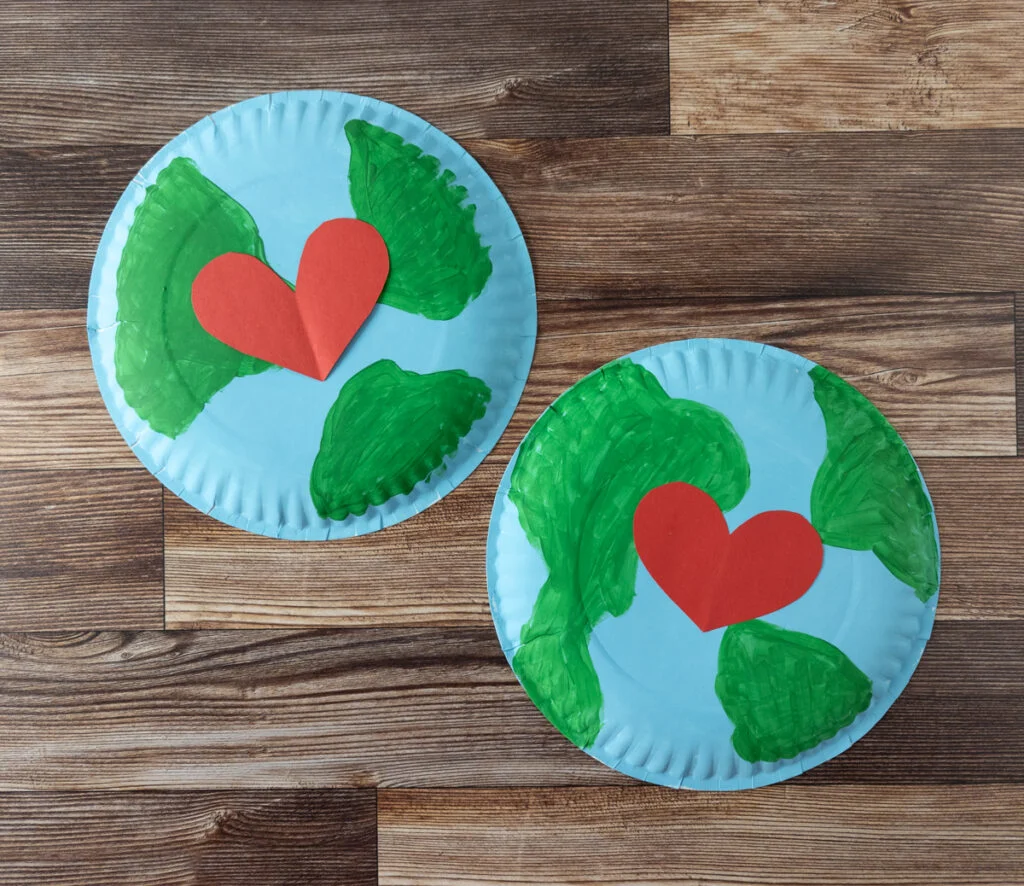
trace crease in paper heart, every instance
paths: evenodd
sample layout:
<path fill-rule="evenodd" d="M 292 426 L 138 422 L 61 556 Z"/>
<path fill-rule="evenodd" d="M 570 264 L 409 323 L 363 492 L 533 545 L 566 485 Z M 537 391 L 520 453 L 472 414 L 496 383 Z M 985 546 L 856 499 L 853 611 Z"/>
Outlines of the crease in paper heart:
<path fill-rule="evenodd" d="M 654 580 L 703 632 L 767 615 L 799 599 L 812 585 L 821 570 L 824 551 L 819 534 L 802 515 L 789 511 L 768 511 L 755 515 L 730 533 L 723 513 L 712 497 L 695 486 L 676 482 L 657 487 L 644 496 L 634 514 L 634 541 L 641 560 Z"/>
<path fill-rule="evenodd" d="M 226 253 L 211 260 L 199 272 L 192 283 L 192 303 L 198 322 L 208 333 L 237 351 L 324 381 L 372 311 L 382 292 L 389 273 L 389 256 L 383 238 L 371 224 L 355 219 L 333 219 L 319 225 L 305 242 L 294 289 L 259 258 L 241 253 Z"/>

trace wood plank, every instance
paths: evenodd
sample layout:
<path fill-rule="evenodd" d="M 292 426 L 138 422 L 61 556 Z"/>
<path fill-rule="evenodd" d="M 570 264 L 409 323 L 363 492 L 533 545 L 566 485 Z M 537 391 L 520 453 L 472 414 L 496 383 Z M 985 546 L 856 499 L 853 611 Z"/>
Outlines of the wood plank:
<path fill-rule="evenodd" d="M 1024 247 L 1024 129 L 922 133 L 862 133 L 771 135 L 753 137 L 580 139 L 466 142 L 507 196 L 522 225 L 532 253 L 540 298 L 561 303 L 568 297 L 602 302 L 724 295 L 783 296 L 992 292 L 1021 290 L 1019 254 Z M 91 264 L 102 227 L 121 192 L 154 147 L 0 149 L 0 308 L 84 308 Z"/>
<path fill-rule="evenodd" d="M 0 794 L 0 883 L 21 886 L 85 886 L 147 883 L 168 886 L 205 883 L 221 886 L 269 886 L 302 883 L 314 886 L 376 884 L 375 794 L 370 790 L 327 791 L 105 792 Z"/>
<path fill-rule="evenodd" d="M 429 787 L 599 784 L 630 783 L 566 742 L 532 705 L 505 662 L 491 629 L 420 628 L 319 631 L 223 631 L 4 635 L 0 647 L 0 789 L 179 788 L 378 786 Z M 831 783 L 1024 783 L 1024 621 L 940 623 L 907 690 L 881 724 L 843 756 L 803 778 Z"/>
<path fill-rule="evenodd" d="M 522 691 L 500 652 L 492 629 L 459 630 L 422 629 L 388 630 L 369 629 L 325 632 L 227 631 L 6 635 L 0 643 L 0 789 L 338 787 L 388 784 L 421 785 L 611 782 L 624 780 L 568 744 L 542 717 Z"/>
<path fill-rule="evenodd" d="M 910 787 L 898 784 L 866 787 L 801 788 L 781 786 L 730 794 L 688 794 L 650 788 L 549 790 L 383 791 L 379 797 L 379 879 L 389 886 L 433 886 L 461 881 L 477 884 L 614 883 L 790 884 L 1000 884 L 1024 883 L 1020 833 L 1024 820 L 1024 790 L 1020 787 Z"/>
<path fill-rule="evenodd" d="M 735 133 L 805 130 L 915 129 L 1012 126 L 1024 125 L 1024 69 L 1020 63 L 1024 21 L 1016 0 L 958 3 L 947 0 L 816 2 L 801 0 L 670 0 L 670 50 L 673 133 Z"/>
<path fill-rule="evenodd" d="M 457 136 L 517 136 L 618 135 L 668 132 L 666 0 L 571 0 L 556 5 L 537 0 L 499 6 L 478 0 L 459 0 L 439 6 L 300 0 L 283 4 L 264 0 L 248 4 L 243 12 L 230 0 L 219 0 L 171 9 L 140 0 L 105 0 L 87 5 L 7 0 L 0 21 L 6 36 L 4 81 L 0 93 L 0 142 L 8 145 L 161 143 L 213 110 L 252 96 L 278 90 L 321 88 L 366 94 L 404 106 Z"/>
<path fill-rule="evenodd" d="M 170 629 L 209 628 L 252 628 L 286 626 L 490 625 L 485 573 L 485 550 L 490 508 L 503 466 L 495 454 L 452 494 L 415 517 L 379 533 L 335 542 L 290 542 L 253 535 L 213 520 L 165 490 L 166 622 Z"/>
<path fill-rule="evenodd" d="M 1022 396 L 1017 396 L 1017 418 L 1018 452 L 1024 452 L 1024 300 L 1018 295 L 1015 300 L 1015 360 L 1016 370 L 1015 375 L 1016 389 Z"/>
<path fill-rule="evenodd" d="M 1015 455 L 1014 306 L 1012 295 L 919 295 L 781 298 L 689 298 L 678 295 L 542 301 L 538 344 L 520 415 L 523 433 L 546 406 L 579 378 L 620 355 L 682 338 L 716 337 L 749 339 L 795 351 L 837 372 L 869 397 L 892 421 L 917 456 Z"/>
<path fill-rule="evenodd" d="M 386 531 L 357 539 L 322 543 L 284 542 L 251 535 L 214 521 L 166 492 L 166 615 L 169 628 L 242 628 L 288 626 L 490 625 L 485 573 L 487 526 L 494 493 L 508 459 L 510 443 L 503 443 L 460 488 L 422 514 Z M 919 460 L 935 504 L 942 545 L 942 576 L 939 621 L 1024 618 L 1024 462 L 1016 459 L 927 459 Z"/>
<path fill-rule="evenodd" d="M 4 311 L 0 313 L 0 426 L 5 430 L 0 440 L 0 469 L 50 469 L 59 470 L 122 468 L 139 468 L 139 462 L 119 434 L 102 401 L 93 372 L 85 324 L 85 311 Z"/>
<path fill-rule="evenodd" d="M 591 299 L 717 295 L 837 295 L 1018 290 L 1021 277 L 1018 255 L 1024 243 L 1024 130 L 993 130 L 925 133 L 852 133 L 487 143 L 469 146 L 506 194 L 519 219 L 532 252 L 540 297 L 559 301 L 569 295 Z"/>
<path fill-rule="evenodd" d="M 87 149 L 68 147 L 0 149 L 0 309 L 86 309 L 92 263 L 106 221 L 122 192 L 156 147 L 111 147 L 106 145 Z"/>
<path fill-rule="evenodd" d="M 1024 618 L 1024 459 L 973 459 L 921 460 L 921 467 L 932 496 L 939 526 L 942 561 L 939 618 Z"/>
<path fill-rule="evenodd" d="M 872 398 L 896 424 L 918 455 L 1002 455 L 1014 453 L 1013 296 L 856 297 L 845 299 L 666 299 L 661 302 L 624 299 L 620 303 L 597 304 L 584 300 L 542 305 L 540 340 L 524 407 L 534 416 L 576 378 L 621 354 L 666 340 L 701 336 L 746 337 L 790 348 L 832 366 Z M 7 380 L 0 390 L 0 469 L 136 468 L 139 464 L 118 433 L 99 396 L 91 366 L 83 311 L 0 311 L 0 377 Z M 955 327 L 946 321 L 950 312 L 959 318 Z"/>
<path fill-rule="evenodd" d="M 0 630 L 146 629 L 163 626 L 163 571 L 162 508 L 159 483 L 143 469 L 132 471 L 34 471 L 0 472 Z"/>
<path fill-rule="evenodd" d="M 499 446 L 457 491 L 412 520 L 381 533 L 341 542 L 291 543 L 261 538 L 224 526 L 166 494 L 166 577 L 168 625 L 175 628 L 418 624 L 489 625 L 484 569 L 487 526 L 495 489 L 513 450 L 540 413 L 569 385 L 612 358 L 665 340 L 701 336 L 752 338 L 792 349 L 825 363 L 858 386 L 890 417 L 918 456 L 1015 454 L 1012 299 L 1008 296 L 931 297 L 767 300 L 761 299 L 666 300 L 655 305 L 624 299 L 612 306 L 578 300 L 561 309 L 544 302 L 536 358 L 522 402 Z M 998 618 L 1024 615 L 1019 579 L 1024 478 L 1012 458 L 955 463 L 927 457 L 923 465 L 928 482 L 936 485 L 937 509 L 946 550 L 941 618 Z M 979 525 L 977 510 L 991 508 L 997 502 L 1000 526 Z"/>

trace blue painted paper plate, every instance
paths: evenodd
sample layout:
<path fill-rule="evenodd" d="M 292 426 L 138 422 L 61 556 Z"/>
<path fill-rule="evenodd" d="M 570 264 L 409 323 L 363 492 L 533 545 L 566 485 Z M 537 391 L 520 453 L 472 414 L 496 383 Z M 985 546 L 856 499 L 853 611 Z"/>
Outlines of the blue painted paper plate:
<path fill-rule="evenodd" d="M 841 753 L 876 724 L 910 680 L 932 628 L 940 583 L 938 536 L 930 498 L 916 464 L 899 436 L 874 406 L 848 383 L 800 356 L 765 345 L 729 340 L 692 340 L 663 344 L 607 364 L 569 389 L 542 415 L 519 447 L 499 486 L 491 518 L 487 552 L 489 600 L 500 644 L 518 678 L 536 705 L 570 740 L 613 769 L 659 785 L 714 790 L 749 788 L 788 779 Z M 789 519 L 809 525 L 821 566 L 809 587 L 788 603 L 750 617 L 776 568 L 747 547 L 739 568 L 752 579 L 729 590 L 713 568 L 705 581 L 671 586 L 663 563 L 657 567 L 670 597 L 637 554 L 633 514 L 652 489 L 684 489 L 724 515 L 729 543 L 744 535 L 736 529 L 766 511 L 790 511 Z M 669 567 L 691 568 L 678 558 L 704 558 L 706 550 L 668 527 L 688 525 L 696 535 L 704 531 L 691 514 L 665 512 L 652 531 L 666 533 Z M 703 631 L 675 600 L 685 595 L 716 606 L 727 593 L 747 601 L 720 625 Z"/>
<path fill-rule="evenodd" d="M 443 497 L 470 474 L 499 439 L 519 400 L 531 363 L 536 334 L 536 298 L 530 259 L 518 225 L 504 197 L 475 160 L 454 141 L 418 117 L 391 105 L 356 95 L 318 91 L 269 94 L 220 110 L 173 139 L 142 168 L 117 203 L 99 244 L 90 283 L 88 331 L 98 385 L 115 423 L 141 462 L 175 494 L 217 519 L 252 532 L 290 539 L 330 539 L 364 534 L 404 520 Z M 324 382 L 246 357 L 209 336 L 196 322 L 187 292 L 203 263 L 228 251 L 254 254 L 287 281 L 294 281 L 306 237 L 326 219 L 359 217 L 377 226 L 390 252 L 391 273 L 380 301 Z"/>

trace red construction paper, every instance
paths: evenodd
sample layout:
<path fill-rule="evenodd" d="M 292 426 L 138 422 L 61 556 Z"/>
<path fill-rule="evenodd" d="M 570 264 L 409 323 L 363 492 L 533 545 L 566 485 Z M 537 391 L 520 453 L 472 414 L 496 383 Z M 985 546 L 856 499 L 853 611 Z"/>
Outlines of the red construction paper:
<path fill-rule="evenodd" d="M 781 510 L 758 513 L 730 534 L 724 515 L 714 499 L 696 486 L 678 482 L 654 488 L 642 499 L 635 512 L 633 526 L 635 546 L 646 569 L 665 592 L 703 632 L 760 617 L 794 602 L 811 587 L 823 563 L 823 545 L 813 526 L 800 514 Z"/>
<path fill-rule="evenodd" d="M 389 270 L 389 258 L 384 240 L 373 226 L 355 219 L 334 219 L 323 223 L 308 237 L 301 256 L 295 290 L 257 257 L 233 252 L 216 257 L 203 267 L 192 283 L 192 304 L 198 320 L 207 332 L 239 351 L 323 381 L 369 315 L 382 292 Z"/>

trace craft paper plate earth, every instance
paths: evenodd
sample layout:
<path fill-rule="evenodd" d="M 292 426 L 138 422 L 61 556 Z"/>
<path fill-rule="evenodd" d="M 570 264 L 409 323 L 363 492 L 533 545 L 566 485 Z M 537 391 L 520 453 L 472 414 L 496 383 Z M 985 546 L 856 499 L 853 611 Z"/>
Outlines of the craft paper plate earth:
<path fill-rule="evenodd" d="M 88 326 L 94 366 L 105 402 L 124 437 L 143 463 L 176 495 L 224 522 L 265 535 L 298 539 L 325 539 L 363 534 L 403 520 L 437 501 L 468 476 L 497 441 L 513 412 L 529 371 L 536 334 L 536 298 L 530 260 L 519 228 L 501 193 L 476 162 L 449 137 L 408 112 L 376 100 L 342 93 L 300 92 L 261 96 L 220 111 L 175 138 L 144 166 L 120 199 L 103 234 L 91 277 Z M 192 284 L 202 268 L 228 253 L 260 270 L 280 288 L 308 289 L 298 271 L 308 237 L 327 221 L 354 217 L 373 226 L 385 242 L 390 266 L 379 300 L 324 382 L 242 353 L 204 331 L 192 307 Z M 227 320 L 239 331 L 274 339 L 277 319 L 249 306 L 242 280 Z M 326 255 L 320 242 L 319 272 L 348 260 L 344 251 Z"/>
<path fill-rule="evenodd" d="M 520 681 L 540 710 L 573 742 L 612 768 L 657 784 L 700 789 L 744 789 L 787 779 L 844 751 L 876 723 L 907 684 L 932 628 L 939 586 L 939 545 L 931 501 L 914 459 L 893 428 L 863 395 L 824 368 L 789 352 L 740 340 L 694 340 L 666 344 L 613 361 L 573 386 L 540 417 L 519 448 L 497 492 L 488 539 L 488 581 L 492 613 L 502 647 Z"/>

